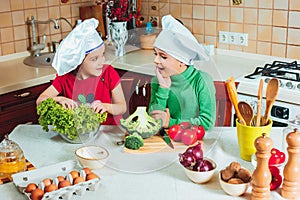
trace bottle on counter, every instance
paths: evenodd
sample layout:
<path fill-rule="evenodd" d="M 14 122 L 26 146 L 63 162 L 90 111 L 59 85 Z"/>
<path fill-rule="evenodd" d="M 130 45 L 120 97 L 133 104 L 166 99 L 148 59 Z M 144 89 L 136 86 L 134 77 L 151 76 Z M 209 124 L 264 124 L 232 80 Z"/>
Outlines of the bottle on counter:
<path fill-rule="evenodd" d="M 3 178 L 7 178 L 11 177 L 12 174 L 27 170 L 26 169 L 26 161 L 22 150 L 17 143 L 16 143 L 11 140 L 9 140 L 7 135 L 6 135 L 4 140 L 0 143 L 0 177 Z"/>
<path fill-rule="evenodd" d="M 146 34 L 150 34 L 154 33 L 154 28 L 153 30 L 152 23 L 151 22 L 147 22 L 146 25 L 145 34 L 148 35 Z"/>

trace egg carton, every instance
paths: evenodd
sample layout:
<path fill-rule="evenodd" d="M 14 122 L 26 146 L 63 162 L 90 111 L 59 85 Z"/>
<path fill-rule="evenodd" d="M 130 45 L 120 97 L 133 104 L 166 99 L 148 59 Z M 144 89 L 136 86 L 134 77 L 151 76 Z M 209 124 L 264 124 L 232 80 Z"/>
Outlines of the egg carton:
<path fill-rule="evenodd" d="M 65 176 L 67 180 L 71 180 L 69 181 L 73 183 L 72 178 L 68 173 L 75 169 L 77 163 L 72 160 L 67 161 L 48 166 L 24 172 L 19 173 L 12 175 L 13 181 L 15 185 L 21 193 L 25 194 L 28 199 L 31 200 L 30 193 L 25 192 L 26 186 L 30 183 L 36 183 L 40 189 L 44 189 L 42 182 L 45 178 L 53 178 L 53 181 L 58 176 Z M 85 194 L 86 191 L 95 191 L 99 187 L 101 178 L 96 178 L 87 181 L 81 182 L 75 185 L 68 186 L 51 192 L 45 192 L 44 196 L 43 196 L 42 200 L 69 200 L 72 196 L 77 195 L 81 196 Z M 86 176 L 83 170 L 80 171 L 80 176 L 85 177 Z M 52 181 L 57 185 L 58 185 L 58 182 Z"/>

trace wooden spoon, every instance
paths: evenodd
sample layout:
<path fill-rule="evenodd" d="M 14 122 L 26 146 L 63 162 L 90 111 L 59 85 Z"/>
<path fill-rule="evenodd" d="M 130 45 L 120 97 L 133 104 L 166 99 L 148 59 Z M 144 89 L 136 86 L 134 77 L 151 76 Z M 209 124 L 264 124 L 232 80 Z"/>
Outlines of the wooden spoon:
<path fill-rule="evenodd" d="M 277 78 L 273 78 L 268 82 L 266 92 L 266 107 L 262 125 L 266 125 L 269 119 L 270 114 L 271 110 L 272 107 L 276 99 L 278 92 L 279 88 L 279 84 L 280 84 L 278 79 Z"/>
<path fill-rule="evenodd" d="M 229 98 L 235 110 L 235 112 L 237 116 L 239 123 L 242 123 L 240 124 L 245 125 L 245 122 L 238 108 L 238 100 L 236 88 L 235 83 L 233 79 L 233 77 L 229 78 L 226 82 L 226 85 L 228 93 Z"/>
<path fill-rule="evenodd" d="M 261 78 L 260 81 L 258 92 L 257 110 L 256 116 L 256 120 L 255 125 L 256 127 L 260 126 L 261 113 L 262 101 L 262 97 L 263 85 L 263 81 Z"/>
<path fill-rule="evenodd" d="M 254 116 L 254 112 L 250 104 L 244 101 L 240 101 L 238 104 L 238 108 L 243 118 L 244 119 L 247 126 L 250 126 L 253 118 Z"/>

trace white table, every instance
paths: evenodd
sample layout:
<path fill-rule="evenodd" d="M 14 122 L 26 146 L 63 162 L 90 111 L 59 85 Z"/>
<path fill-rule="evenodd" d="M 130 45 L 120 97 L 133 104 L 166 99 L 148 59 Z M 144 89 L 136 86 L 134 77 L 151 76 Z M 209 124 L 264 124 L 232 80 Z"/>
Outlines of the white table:
<path fill-rule="evenodd" d="M 82 197 L 76 196 L 72 199 L 102 199 L 106 200 L 129 199 L 136 199 L 151 200 L 155 199 L 174 200 L 188 199 L 192 200 L 205 199 L 250 199 L 251 188 L 249 188 L 246 194 L 240 197 L 233 197 L 224 193 L 219 184 L 217 172 L 227 166 L 230 162 L 235 161 L 240 162 L 242 166 L 247 168 L 253 172 L 254 168 L 250 162 L 245 161 L 240 158 L 237 141 L 236 131 L 234 127 L 217 127 L 206 133 L 204 141 L 205 146 L 204 155 L 214 160 L 217 164 L 217 171 L 211 181 L 205 184 L 195 184 L 188 179 L 178 161 L 178 152 L 170 153 L 157 153 L 145 155 L 127 154 L 122 152 L 122 147 L 116 145 L 116 141 L 121 140 L 123 133 L 119 128 L 114 126 L 102 126 L 101 133 L 93 143 L 106 147 L 110 153 L 110 157 L 106 167 L 94 171 L 103 179 L 97 191 L 93 192 L 88 192 Z M 39 125 L 20 125 L 10 134 L 10 138 L 18 143 L 23 150 L 26 158 L 37 168 L 68 160 L 76 160 L 74 151 L 83 144 L 71 144 L 64 141 L 57 135 L 52 132 L 45 133 Z M 0 186 L 0 199 L 11 200 L 26 199 L 25 196 L 18 192 L 13 183 L 7 183 Z M 270 135 L 274 143 L 274 147 L 281 149 L 282 142 L 282 128 L 272 128 Z M 271 199 L 283 199 L 280 194 L 280 189 L 271 193 Z"/>

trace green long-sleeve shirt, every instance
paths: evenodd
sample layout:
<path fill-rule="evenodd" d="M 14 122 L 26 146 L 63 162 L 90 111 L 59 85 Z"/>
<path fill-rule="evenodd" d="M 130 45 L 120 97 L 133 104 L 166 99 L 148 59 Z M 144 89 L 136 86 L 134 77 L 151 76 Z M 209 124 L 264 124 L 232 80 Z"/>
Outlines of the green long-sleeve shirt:
<path fill-rule="evenodd" d="M 207 131 L 215 125 L 216 111 L 215 89 L 213 81 L 210 75 L 204 72 L 197 70 L 193 66 L 189 66 L 184 72 L 178 75 L 171 76 L 172 83 L 170 88 L 163 88 L 159 86 L 158 82 L 157 77 L 153 77 L 151 84 L 151 98 L 149 107 L 149 111 L 158 109 L 161 110 L 165 110 L 165 108 L 169 108 L 170 114 L 170 118 L 169 127 L 175 124 L 188 121 L 189 122 L 196 125 L 202 125 Z"/>

